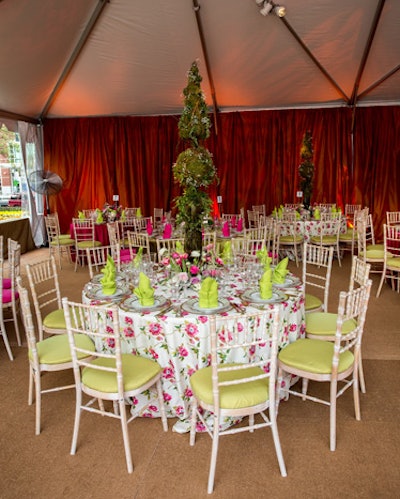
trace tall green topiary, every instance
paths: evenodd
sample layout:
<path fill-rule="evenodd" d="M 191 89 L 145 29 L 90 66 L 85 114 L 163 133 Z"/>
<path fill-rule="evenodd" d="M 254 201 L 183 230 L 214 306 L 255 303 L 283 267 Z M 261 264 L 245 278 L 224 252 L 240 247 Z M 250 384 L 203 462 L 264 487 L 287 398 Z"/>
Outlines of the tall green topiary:
<path fill-rule="evenodd" d="M 312 136 L 310 131 L 306 131 L 304 135 L 301 148 L 300 153 L 301 162 L 299 166 L 299 172 L 301 180 L 300 183 L 300 188 L 303 193 L 303 203 L 305 208 L 309 209 L 311 202 L 311 198 L 313 190 L 314 167 L 313 160 L 313 155 Z"/>
<path fill-rule="evenodd" d="M 182 194 L 175 199 L 175 205 L 177 209 L 177 224 L 184 222 L 185 234 L 185 251 L 191 254 L 192 251 L 201 251 L 202 243 L 202 225 L 205 218 L 209 217 L 212 206 L 212 202 L 207 192 L 207 188 L 214 182 L 218 180 L 216 169 L 213 163 L 212 154 L 201 144 L 209 137 L 211 124 L 208 114 L 208 109 L 200 86 L 202 79 L 196 62 L 193 62 L 188 73 L 188 83 L 183 91 L 184 97 L 184 109 L 178 124 L 179 134 L 182 139 L 189 142 L 190 147 L 180 153 L 173 167 L 174 180 L 182 187 Z"/>

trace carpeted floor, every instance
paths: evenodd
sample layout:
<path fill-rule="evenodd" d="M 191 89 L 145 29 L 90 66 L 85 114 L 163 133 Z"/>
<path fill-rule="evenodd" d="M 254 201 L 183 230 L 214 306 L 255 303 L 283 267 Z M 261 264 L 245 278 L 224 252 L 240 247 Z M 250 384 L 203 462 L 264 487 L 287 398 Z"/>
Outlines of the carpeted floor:
<path fill-rule="evenodd" d="M 363 346 L 364 368 L 368 393 L 361 395 L 362 422 L 355 421 L 351 390 L 339 399 L 337 410 L 337 451 L 329 451 L 329 407 L 293 398 L 280 404 L 278 424 L 288 475 L 285 479 L 280 476 L 270 431 L 266 430 L 227 437 L 221 440 L 213 498 L 350 498 L 398 498 L 400 488 L 400 400 L 398 388 L 400 379 L 400 329 L 397 317 L 400 311 L 400 295 L 385 286 L 379 299 L 375 298 L 379 277 L 374 275 L 374 283 L 368 311 Z M 198 435 L 195 447 L 189 447 L 189 437 L 171 432 L 163 433 L 160 420 L 137 419 L 130 424 L 130 437 L 135 469 L 132 475 L 127 474 L 119 422 L 86 413 L 82 418 L 77 453 L 74 457 L 69 454 L 75 405 L 73 390 L 44 395 L 42 403 L 42 432 L 39 437 L 34 434 L 34 406 L 27 405 L 28 371 L 26 347 L 18 348 L 12 331 L 10 337 L 15 360 L 9 361 L 3 345 L 0 341 L 0 387 L 1 391 L 0 446 L 0 498 L 112 498 L 205 498 L 211 443 L 208 435 Z M 83 284 L 88 280 L 88 270 L 82 267 L 75 273 L 72 266 L 65 262 L 59 276 L 63 295 L 79 301 Z M 330 310 L 336 311 L 338 292 L 347 288 L 351 256 L 346 256 L 341 269 L 335 261 L 332 273 Z M 26 262 L 47 258 L 48 250 L 42 249 L 23 255 L 22 274 Z M 72 372 L 44 376 L 44 383 L 72 378 Z M 326 385 L 313 383 L 315 394 L 328 393 Z M 293 265 L 291 269 L 300 276 L 300 271 Z"/>

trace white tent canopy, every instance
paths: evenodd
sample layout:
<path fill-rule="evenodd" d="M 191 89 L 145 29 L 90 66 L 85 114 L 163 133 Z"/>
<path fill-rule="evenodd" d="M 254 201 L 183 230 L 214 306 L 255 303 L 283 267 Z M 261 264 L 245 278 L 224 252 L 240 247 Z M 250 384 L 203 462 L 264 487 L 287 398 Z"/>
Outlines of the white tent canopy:
<path fill-rule="evenodd" d="M 287 16 L 280 18 L 272 11 L 266 16 L 260 15 L 260 6 L 253 0 L 0 0 L 0 58 L 2 65 L 0 84 L 0 116 L 39 120 L 49 117 L 180 114 L 183 104 L 181 92 L 186 83 L 186 74 L 192 62 L 197 59 L 203 79 L 203 89 L 210 106 L 219 111 L 360 105 L 398 104 L 400 100 L 400 0 L 282 0 Z"/>

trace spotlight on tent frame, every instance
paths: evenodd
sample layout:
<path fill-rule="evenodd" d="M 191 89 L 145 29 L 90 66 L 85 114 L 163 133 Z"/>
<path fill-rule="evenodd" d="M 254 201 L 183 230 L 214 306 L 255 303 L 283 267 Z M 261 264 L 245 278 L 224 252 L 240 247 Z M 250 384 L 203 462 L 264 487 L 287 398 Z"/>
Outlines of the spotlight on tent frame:
<path fill-rule="evenodd" d="M 258 0 L 256 0 L 259 5 L 262 5 L 262 9 L 261 7 L 260 12 L 263 16 L 267 16 L 271 11 L 273 7 L 273 4 L 268 1 L 263 1 L 262 4 L 259 4 Z"/>
<path fill-rule="evenodd" d="M 286 8 L 284 6 L 276 5 L 274 7 L 274 12 L 277 16 L 281 18 L 285 16 L 286 14 Z"/>

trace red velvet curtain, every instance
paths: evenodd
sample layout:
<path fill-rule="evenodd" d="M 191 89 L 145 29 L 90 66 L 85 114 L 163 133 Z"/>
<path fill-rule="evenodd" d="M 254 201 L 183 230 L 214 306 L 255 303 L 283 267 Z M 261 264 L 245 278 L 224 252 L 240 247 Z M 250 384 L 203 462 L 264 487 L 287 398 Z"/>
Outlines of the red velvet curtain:
<path fill-rule="evenodd" d="M 223 113 L 218 115 L 218 135 L 212 134 L 206 145 L 213 154 L 214 162 L 218 169 L 220 183 L 212 189 L 212 196 L 222 195 L 222 212 L 236 213 L 241 208 L 250 209 L 253 204 L 266 204 L 268 212 L 281 203 L 296 201 L 296 192 L 299 188 L 298 166 L 300 161 L 300 149 L 304 132 L 310 130 L 313 138 L 315 174 L 312 202 L 335 202 L 343 207 L 347 203 L 359 203 L 369 207 L 374 216 L 376 231 L 379 237 L 386 210 L 400 210 L 399 196 L 400 190 L 400 108 L 396 106 L 384 107 L 358 108 L 353 117 L 352 110 L 347 108 L 265 111 Z M 57 173 L 64 179 L 64 189 L 50 200 L 52 211 L 58 211 L 63 230 L 67 229 L 70 220 L 83 208 L 102 207 L 106 201 L 111 203 L 113 194 L 119 194 L 122 206 L 140 206 L 144 215 L 151 215 L 154 207 L 173 209 L 173 200 L 180 192 L 174 183 L 171 168 L 178 154 L 186 146 L 179 139 L 177 127 L 179 116 L 159 116 L 154 117 L 114 117 L 59 119 L 46 120 L 44 127 L 44 148 L 45 168 Z"/>

